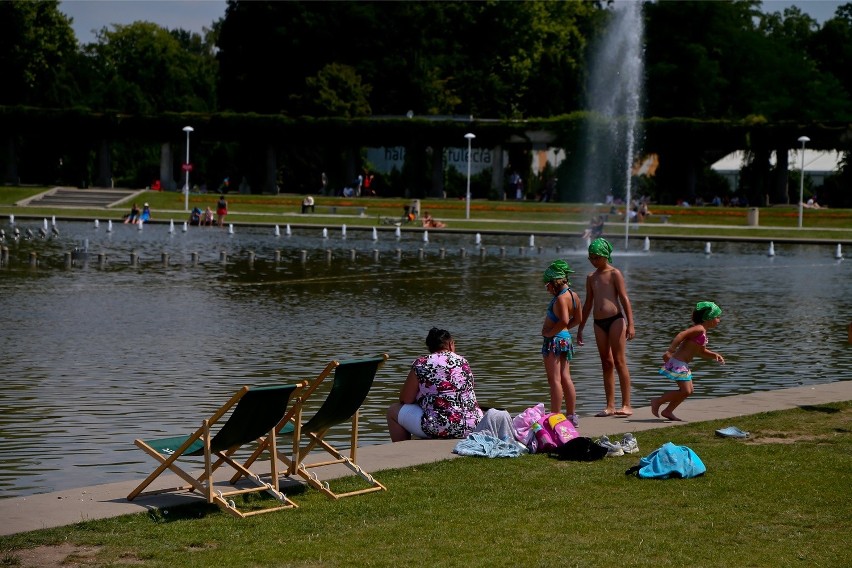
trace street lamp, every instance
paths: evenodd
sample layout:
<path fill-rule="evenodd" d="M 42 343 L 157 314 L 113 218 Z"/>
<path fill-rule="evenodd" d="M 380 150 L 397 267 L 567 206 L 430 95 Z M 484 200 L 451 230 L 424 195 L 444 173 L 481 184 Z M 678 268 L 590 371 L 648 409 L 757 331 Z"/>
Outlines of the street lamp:
<path fill-rule="evenodd" d="M 190 133 L 195 130 L 190 126 L 187 126 L 182 129 L 186 134 L 186 159 L 183 168 L 185 171 L 185 183 L 184 187 L 185 199 L 185 211 L 189 211 L 188 205 L 189 199 L 189 176 L 191 167 L 190 162 Z"/>
<path fill-rule="evenodd" d="M 472 141 L 476 136 L 472 133 L 468 133 L 464 135 L 468 142 L 467 163 L 467 180 L 466 203 L 466 219 L 470 219 L 471 182 L 471 147 Z"/>
<path fill-rule="evenodd" d="M 798 226 L 801 229 L 803 225 L 803 199 L 804 177 L 805 144 L 811 140 L 806 136 L 802 136 L 797 139 L 802 145 L 801 167 L 800 178 L 800 196 L 799 203 Z"/>

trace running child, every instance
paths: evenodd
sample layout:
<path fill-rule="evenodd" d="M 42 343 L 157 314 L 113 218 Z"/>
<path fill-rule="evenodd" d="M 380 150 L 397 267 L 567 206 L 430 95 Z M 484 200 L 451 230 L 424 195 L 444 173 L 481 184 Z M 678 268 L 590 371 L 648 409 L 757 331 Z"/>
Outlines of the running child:
<path fill-rule="evenodd" d="M 679 333 L 672 342 L 670 347 L 663 355 L 664 367 L 659 370 L 659 374 L 677 382 L 678 390 L 669 392 L 651 401 L 651 410 L 654 416 L 663 417 L 672 421 L 682 421 L 673 414 L 673 410 L 693 393 L 692 375 L 689 364 L 695 356 L 716 361 L 721 364 L 725 363 L 724 358 L 719 354 L 708 349 L 706 331 L 719 326 L 722 310 L 714 302 L 703 301 L 697 303 L 692 315 L 693 326 Z M 660 406 L 665 403 L 669 405 L 660 412 Z"/>
<path fill-rule="evenodd" d="M 631 303 L 627 295 L 625 282 L 622 273 L 611 265 L 612 246 L 605 238 L 598 238 L 589 245 L 589 262 L 597 269 L 586 277 L 586 297 L 577 334 L 577 344 L 583 346 L 582 332 L 590 313 L 593 313 L 595 338 L 602 366 L 606 403 L 606 408 L 595 416 L 615 416 L 624 417 L 632 415 L 630 395 L 631 386 L 629 372 L 626 360 L 626 341 L 634 339 L 635 333 Z M 618 372 L 622 401 L 622 407 L 617 411 L 615 407 L 615 372 Z"/>

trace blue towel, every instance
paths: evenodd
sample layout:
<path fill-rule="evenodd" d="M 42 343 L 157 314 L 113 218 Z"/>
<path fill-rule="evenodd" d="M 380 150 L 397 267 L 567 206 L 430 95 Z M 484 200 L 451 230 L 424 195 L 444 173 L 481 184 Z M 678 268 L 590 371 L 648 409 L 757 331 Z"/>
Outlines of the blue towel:
<path fill-rule="evenodd" d="M 526 447 L 518 443 L 513 440 L 505 441 L 483 433 L 474 432 L 464 439 L 460 440 L 452 452 L 462 456 L 489 457 L 489 458 L 506 457 L 518 457 L 526 453 L 528 453 Z"/>
<path fill-rule="evenodd" d="M 641 458 L 639 464 L 627 470 L 626 474 L 634 473 L 641 478 L 650 478 L 661 479 L 674 477 L 689 478 L 701 475 L 706 472 L 706 467 L 694 451 L 686 446 L 677 446 L 670 442 L 668 442 L 647 456 Z"/>

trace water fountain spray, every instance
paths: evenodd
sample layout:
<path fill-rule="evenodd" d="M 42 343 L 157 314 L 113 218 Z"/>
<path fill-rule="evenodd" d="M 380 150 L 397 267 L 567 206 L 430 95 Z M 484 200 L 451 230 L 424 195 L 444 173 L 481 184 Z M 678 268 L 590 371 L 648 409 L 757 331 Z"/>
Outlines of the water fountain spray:
<path fill-rule="evenodd" d="M 591 63 L 587 105 L 595 122 L 588 125 L 586 144 L 587 152 L 583 177 L 583 198 L 597 200 L 614 186 L 613 171 L 623 171 L 625 178 L 625 251 L 628 245 L 631 199 L 631 181 L 634 158 L 637 153 L 638 121 L 641 114 L 642 80 L 644 71 L 643 44 L 644 29 L 642 11 L 642 3 L 637 0 L 614 3 L 608 25 L 597 46 Z M 597 128 L 596 121 L 601 121 L 605 127 Z"/>

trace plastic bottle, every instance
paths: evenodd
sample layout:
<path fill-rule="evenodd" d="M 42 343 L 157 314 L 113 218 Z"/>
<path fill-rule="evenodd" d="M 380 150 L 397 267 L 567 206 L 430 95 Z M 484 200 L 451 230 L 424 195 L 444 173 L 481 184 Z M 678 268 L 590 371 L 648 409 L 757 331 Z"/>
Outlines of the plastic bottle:
<path fill-rule="evenodd" d="M 536 422 L 534 422 L 531 427 L 531 431 L 533 434 L 529 439 L 527 446 L 530 453 L 533 454 L 537 453 L 539 447 L 538 438 L 538 433 L 542 428 L 540 424 Z"/>
<path fill-rule="evenodd" d="M 544 435 L 543 428 L 538 422 L 534 422 L 532 426 L 532 430 L 537 443 L 537 448 L 544 449 L 544 442 L 542 438 Z"/>
<path fill-rule="evenodd" d="M 535 422 L 532 427 L 537 443 L 537 450 L 541 452 L 549 451 L 555 448 L 555 445 L 552 439 L 539 423 Z"/>

